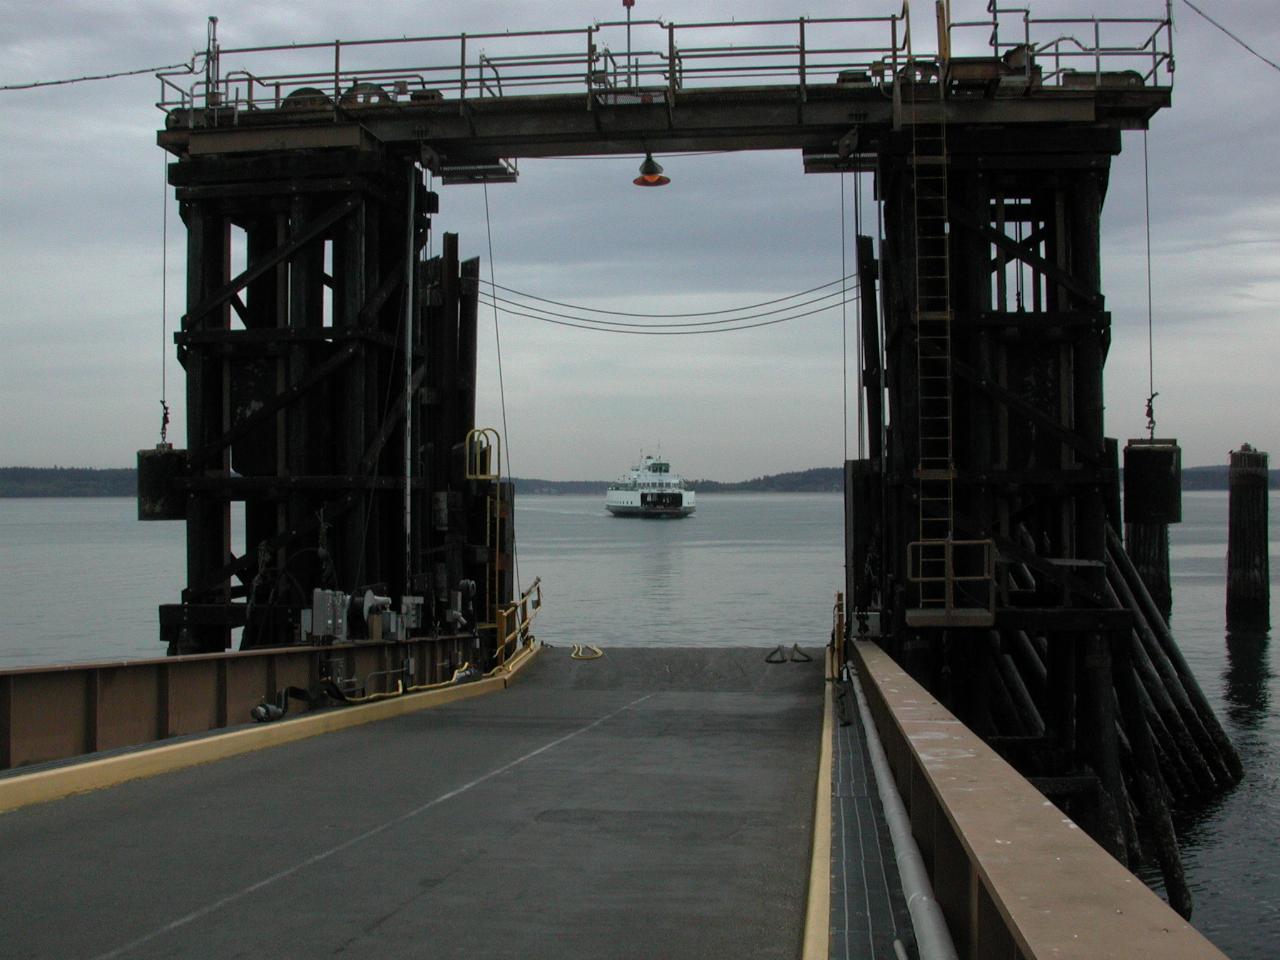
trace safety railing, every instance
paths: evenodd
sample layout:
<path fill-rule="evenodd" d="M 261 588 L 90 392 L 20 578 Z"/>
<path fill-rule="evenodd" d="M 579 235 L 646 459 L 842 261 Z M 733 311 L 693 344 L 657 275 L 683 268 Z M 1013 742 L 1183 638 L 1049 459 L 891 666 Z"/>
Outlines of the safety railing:
<path fill-rule="evenodd" d="M 1163 17 L 1101 17 L 1035 18 L 1029 7 L 1002 6 L 998 0 L 988 0 L 988 19 L 951 22 L 952 40 L 962 53 L 967 36 L 987 31 L 986 45 L 997 58 L 1002 58 L 1030 82 L 1059 87 L 1104 86 L 1105 80 L 1129 81 L 1134 85 L 1171 86 L 1174 71 L 1172 1 L 1165 0 Z"/>
<path fill-rule="evenodd" d="M 495 654 L 496 664 L 499 669 L 504 668 L 509 657 L 508 648 L 512 648 L 512 654 L 521 648 L 530 646 L 533 641 L 531 627 L 542 605 L 541 579 L 537 578 L 518 598 L 497 611 L 497 642 Z"/>
<path fill-rule="evenodd" d="M 165 112 L 215 110 L 217 122 L 233 122 L 244 111 L 291 109 L 339 109 L 544 93 L 584 93 L 589 108 L 601 95 L 665 92 L 739 84 L 790 85 L 803 89 L 812 84 L 837 82 L 842 72 L 859 70 L 894 75 L 905 54 L 907 7 L 898 13 L 866 17 L 736 21 L 677 24 L 658 20 L 604 22 L 578 29 L 466 34 L 225 48 L 218 44 L 213 20 L 201 70 L 160 72 L 161 95 L 157 105 Z"/>
<path fill-rule="evenodd" d="M 959 540 L 957 539 L 912 541 L 908 547 L 908 579 L 921 587 L 921 608 L 931 612 L 950 614 L 960 611 L 981 611 L 993 615 L 995 602 L 995 546 L 991 539 Z M 941 570 L 931 567 L 941 560 Z"/>
<path fill-rule="evenodd" d="M 500 479 L 501 460 L 501 440 L 496 428 L 485 427 L 470 430 L 465 440 L 465 479 L 470 480 L 496 481 Z"/>

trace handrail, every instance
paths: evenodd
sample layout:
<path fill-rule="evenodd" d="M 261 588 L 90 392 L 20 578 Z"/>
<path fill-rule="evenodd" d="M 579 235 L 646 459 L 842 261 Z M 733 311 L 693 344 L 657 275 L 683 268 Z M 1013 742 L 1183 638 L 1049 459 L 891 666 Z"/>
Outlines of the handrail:
<path fill-rule="evenodd" d="M 542 595 L 541 578 L 539 577 L 521 594 L 520 598 L 499 609 L 497 613 L 497 640 L 495 654 L 498 670 L 505 668 L 508 646 L 532 646 L 533 639 L 530 628 L 542 605 Z"/>
<path fill-rule="evenodd" d="M 995 544 L 991 539 L 949 539 L 942 540 L 919 540 L 908 543 L 908 582 L 919 584 L 944 583 L 944 595 L 942 604 L 921 602 L 922 607 L 940 607 L 948 612 L 956 609 L 956 584 L 977 583 L 984 585 L 986 595 L 976 607 L 993 612 L 995 601 Z M 922 553 L 925 547 L 943 546 L 944 566 L 942 573 L 926 574 L 922 571 Z M 957 548 L 964 550 L 973 547 L 980 555 L 979 573 L 957 573 L 955 559 Z M 975 608 L 975 604 L 964 604 L 962 609 Z"/>
<path fill-rule="evenodd" d="M 222 48 L 211 34 L 202 75 L 183 70 L 159 72 L 161 87 L 157 108 L 186 115 L 169 122 L 195 124 L 195 112 L 203 108 L 212 124 L 234 123 L 240 110 L 280 109 L 291 92 L 308 86 L 327 91 L 336 120 L 346 107 L 371 104 L 341 104 L 344 93 L 359 83 L 383 84 L 387 97 L 375 105 L 395 107 L 417 102 L 414 92 L 430 89 L 439 99 L 500 96 L 585 92 L 589 109 L 602 87 L 616 91 L 648 86 L 665 88 L 670 101 L 682 90 L 743 81 L 796 87 L 800 98 L 813 84 L 835 82 L 842 72 L 861 69 L 883 84 L 897 76 L 901 61 L 938 56 L 913 49 L 909 0 L 903 0 L 899 12 L 877 16 L 710 21 L 679 24 L 658 19 L 631 21 L 630 28 L 639 37 L 625 69 L 612 54 L 609 41 L 629 25 L 625 21 L 607 21 L 580 28 L 328 41 Z M 1063 17 L 1035 19 L 1028 7 L 1000 6 L 1000 0 L 987 0 L 988 19 L 950 22 L 945 47 L 978 29 L 987 31 L 982 47 L 999 59 L 1027 51 L 1013 69 L 1039 85 L 1078 86 L 1082 74 L 1101 86 L 1104 74 L 1134 73 L 1143 84 L 1173 83 L 1172 0 L 1165 0 L 1163 17 Z M 371 66 L 370 55 L 386 49 L 388 63 Z M 1032 61 L 1037 55 L 1053 67 L 1042 75 Z M 223 57 L 238 61 L 233 69 L 222 74 Z M 1010 21 L 1016 22 L 1016 39 L 1009 39 Z"/>
<path fill-rule="evenodd" d="M 491 427 L 474 428 L 468 432 L 465 442 L 465 479 L 495 481 L 500 479 L 501 463 L 501 439 L 496 429 Z M 497 455 L 491 458 L 490 451 Z"/>
<path fill-rule="evenodd" d="M 179 80 L 190 72 L 161 72 L 160 110 L 219 110 L 214 122 L 234 122 L 235 112 L 281 106 L 290 93 L 305 86 L 323 89 L 333 100 L 336 117 L 343 94 L 361 81 L 385 84 L 389 104 L 409 102 L 408 88 L 437 88 L 443 97 L 491 96 L 538 92 L 586 92 L 590 98 L 602 75 L 615 90 L 649 84 L 666 87 L 670 94 L 693 85 L 707 86 L 744 78 L 804 87 L 820 82 L 834 82 L 842 71 L 867 68 L 880 59 L 897 63 L 909 32 L 902 24 L 909 10 L 904 2 L 901 13 L 867 17 L 770 19 L 675 23 L 654 19 L 629 23 L 639 42 L 631 47 L 630 70 L 624 70 L 610 50 L 610 38 L 620 38 L 627 21 L 606 21 L 584 28 L 328 41 L 222 48 L 211 35 L 205 75 L 184 85 Z M 385 65 L 371 66 L 371 54 L 387 50 Z M 223 58 L 236 64 L 223 74 Z"/>
<path fill-rule="evenodd" d="M 1063 64 L 1063 60 L 1086 62 L 1096 85 L 1101 83 L 1103 73 L 1135 72 L 1145 84 L 1156 85 L 1163 67 L 1171 87 L 1174 67 L 1171 0 L 1165 0 L 1163 17 L 1034 17 L 1027 6 L 1000 6 L 1000 0 L 987 0 L 989 19 L 951 22 L 951 31 L 989 30 L 985 44 L 996 58 L 1001 58 L 1020 49 L 1052 61 L 1053 68 L 1038 76 L 1029 54 L 1019 66 L 1028 80 L 1035 78 L 1040 85 L 1067 85 L 1081 72 Z M 1016 40 L 1001 39 L 1001 31 L 1010 21 L 1017 24 Z M 1085 37 L 1075 35 L 1084 26 Z"/>

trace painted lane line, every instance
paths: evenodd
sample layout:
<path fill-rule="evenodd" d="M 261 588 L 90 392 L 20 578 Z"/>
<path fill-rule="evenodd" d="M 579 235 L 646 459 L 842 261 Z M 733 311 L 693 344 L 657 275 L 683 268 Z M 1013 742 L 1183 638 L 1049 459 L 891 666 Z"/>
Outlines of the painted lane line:
<path fill-rule="evenodd" d="M 651 693 L 634 700 L 615 711 L 523 755 L 425 803 L 358 835 L 176 919 L 138 938 L 110 951 L 96 956 L 92 960 L 114 960 L 156 939 L 210 915 L 266 887 L 336 855 L 382 833 L 464 793 L 475 787 L 520 765 L 608 721 L 657 694 Z"/>

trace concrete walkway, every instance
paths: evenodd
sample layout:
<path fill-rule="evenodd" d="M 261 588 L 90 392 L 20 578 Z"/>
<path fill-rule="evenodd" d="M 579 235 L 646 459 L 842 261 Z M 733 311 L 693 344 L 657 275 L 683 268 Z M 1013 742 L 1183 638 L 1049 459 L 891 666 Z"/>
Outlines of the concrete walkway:
<path fill-rule="evenodd" d="M 183 957 L 682 958 L 797 957 L 802 936 L 822 707 L 821 662 L 765 665 L 763 650 L 609 650 L 602 660 L 581 662 L 559 649 L 546 651 L 508 691 L 10 813 L 0 817 L 0 955 L 11 957 L 103 958 Z"/>

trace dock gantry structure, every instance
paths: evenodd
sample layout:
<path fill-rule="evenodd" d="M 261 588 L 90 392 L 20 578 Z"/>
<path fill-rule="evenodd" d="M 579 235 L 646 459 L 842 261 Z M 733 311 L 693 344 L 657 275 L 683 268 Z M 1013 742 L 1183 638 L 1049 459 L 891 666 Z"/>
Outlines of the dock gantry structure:
<path fill-rule="evenodd" d="M 846 465 L 849 624 L 881 645 L 921 683 L 1073 815 L 1123 863 L 1139 857 L 1138 820 L 1169 822 L 1157 790 L 1134 792 L 1153 777 L 1186 799 L 1208 795 L 1239 778 L 1238 762 L 1157 621 L 1108 531 L 1120 525 L 1116 443 L 1105 436 L 1102 375 L 1112 330 L 1101 282 L 1100 225 L 1110 166 L 1126 131 L 1141 130 L 1171 101 L 1172 25 L 1167 3 L 1156 17 L 1042 20 L 992 1 L 983 20 L 944 23 L 938 50 L 921 53 L 907 7 L 876 16 L 716 23 L 616 22 L 576 29 L 221 48 L 212 35 L 201 72 L 161 74 L 162 146 L 188 231 L 188 309 L 176 338 L 187 377 L 187 451 L 149 452 L 149 515 L 187 522 L 187 589 L 161 612 L 162 636 L 175 652 L 224 650 L 233 627 L 245 626 L 245 643 L 272 646 L 324 635 L 317 591 L 400 604 L 392 640 L 494 623 L 511 596 L 508 487 L 499 482 L 496 444 L 474 424 L 477 262 L 458 264 L 456 239 L 446 234 L 441 258 L 422 261 L 427 220 L 449 215 L 423 178 L 429 170 L 443 187 L 517 180 L 520 159 L 697 151 L 798 151 L 804 173 L 872 174 L 884 214 L 884 236 L 857 238 L 868 455 Z M 231 502 L 244 501 L 244 555 L 231 555 Z M 498 628 L 477 641 L 477 660 L 499 655 Z"/>

